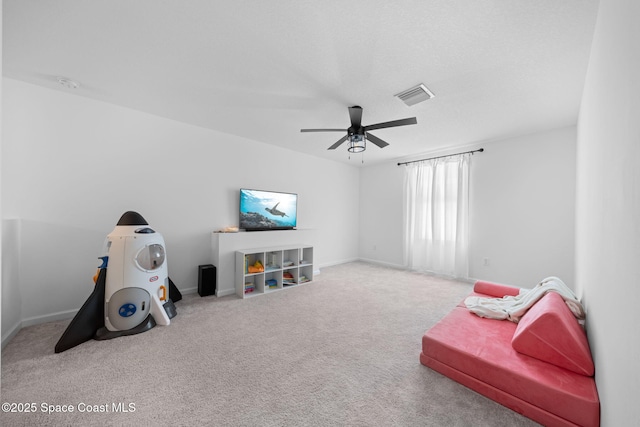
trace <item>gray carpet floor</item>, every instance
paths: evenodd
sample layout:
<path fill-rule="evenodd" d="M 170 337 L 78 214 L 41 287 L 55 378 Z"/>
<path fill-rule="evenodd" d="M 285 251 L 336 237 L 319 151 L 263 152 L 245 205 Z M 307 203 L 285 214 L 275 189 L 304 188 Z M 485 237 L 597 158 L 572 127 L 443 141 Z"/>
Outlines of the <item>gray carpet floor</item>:
<path fill-rule="evenodd" d="M 90 341 L 57 355 L 53 348 L 70 321 L 51 322 L 22 329 L 2 352 L 1 401 L 25 404 L 34 412 L 0 413 L 0 426 L 116 425 L 163 426 L 533 426 L 537 424 L 420 364 L 421 336 L 470 292 L 471 284 L 360 262 L 323 268 L 312 283 L 244 300 L 231 296 L 221 298 L 186 295 L 177 305 L 178 314 L 167 327 L 158 326 L 142 334 L 105 341 Z"/>

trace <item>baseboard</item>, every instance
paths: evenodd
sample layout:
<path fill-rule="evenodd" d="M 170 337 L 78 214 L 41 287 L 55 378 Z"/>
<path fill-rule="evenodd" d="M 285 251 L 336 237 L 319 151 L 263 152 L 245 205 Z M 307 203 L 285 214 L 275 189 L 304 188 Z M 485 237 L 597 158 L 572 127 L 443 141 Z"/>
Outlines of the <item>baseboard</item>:
<path fill-rule="evenodd" d="M 378 265 L 386 267 L 404 270 L 407 270 L 407 267 L 398 264 L 366 258 L 359 258 L 358 260 L 360 261 Z"/>
<path fill-rule="evenodd" d="M 430 271 L 413 270 L 403 265 L 395 264 L 382 261 L 365 258 L 360 258 L 357 260 L 364 262 L 375 264 L 386 267 L 398 269 L 408 271 L 414 271 L 430 275 L 435 277 L 439 277 L 458 281 L 468 283 L 475 283 L 478 279 L 471 278 L 467 278 L 455 277 Z"/>
<path fill-rule="evenodd" d="M 22 327 L 22 322 L 17 322 L 10 330 L 6 335 L 2 337 L 1 346 L 3 350 L 7 344 L 15 337 Z"/>
<path fill-rule="evenodd" d="M 333 266 L 344 264 L 351 262 L 359 261 L 361 259 L 359 258 L 348 258 L 350 259 L 340 260 L 336 260 L 322 263 L 318 265 L 318 268 L 321 268 Z M 314 273 L 315 275 L 315 270 Z"/>
<path fill-rule="evenodd" d="M 181 294 L 186 295 L 197 293 L 197 287 L 191 287 L 193 288 L 189 288 L 182 290 L 181 288 L 180 290 Z"/>
<path fill-rule="evenodd" d="M 71 319 L 75 316 L 79 309 L 74 309 L 55 313 L 26 318 L 21 320 L 21 327 L 26 327 L 49 322 Z"/>
<path fill-rule="evenodd" d="M 225 289 L 223 290 L 221 289 L 216 292 L 216 297 L 222 297 L 235 294 L 235 289 Z"/>

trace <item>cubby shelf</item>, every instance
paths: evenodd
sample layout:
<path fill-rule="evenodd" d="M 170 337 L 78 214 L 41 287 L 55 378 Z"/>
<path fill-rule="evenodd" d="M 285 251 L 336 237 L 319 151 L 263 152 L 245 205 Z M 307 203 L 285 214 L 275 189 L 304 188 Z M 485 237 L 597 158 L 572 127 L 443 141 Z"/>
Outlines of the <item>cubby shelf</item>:
<path fill-rule="evenodd" d="M 313 247 L 306 245 L 294 245 L 292 246 L 262 248 L 236 251 L 236 262 L 235 287 L 236 293 L 241 299 L 276 291 L 311 282 L 313 278 Z M 256 271 L 251 267 L 256 267 Z"/>

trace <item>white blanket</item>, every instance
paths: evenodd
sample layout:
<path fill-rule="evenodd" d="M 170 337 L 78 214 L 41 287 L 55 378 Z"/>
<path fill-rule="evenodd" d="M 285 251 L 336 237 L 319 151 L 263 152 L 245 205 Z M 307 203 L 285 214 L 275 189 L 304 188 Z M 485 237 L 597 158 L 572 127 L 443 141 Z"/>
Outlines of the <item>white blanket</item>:
<path fill-rule="evenodd" d="M 515 296 L 506 296 L 502 298 L 489 298 L 474 296 L 467 297 L 464 302 L 467 308 L 472 312 L 479 316 L 494 319 L 507 319 L 517 323 L 520 319 L 527 311 L 533 305 L 548 292 L 556 292 L 562 297 L 569 308 L 577 319 L 585 319 L 585 314 L 584 309 L 580 302 L 570 288 L 557 277 L 548 277 L 540 282 L 532 289 L 521 289 L 519 295 Z"/>

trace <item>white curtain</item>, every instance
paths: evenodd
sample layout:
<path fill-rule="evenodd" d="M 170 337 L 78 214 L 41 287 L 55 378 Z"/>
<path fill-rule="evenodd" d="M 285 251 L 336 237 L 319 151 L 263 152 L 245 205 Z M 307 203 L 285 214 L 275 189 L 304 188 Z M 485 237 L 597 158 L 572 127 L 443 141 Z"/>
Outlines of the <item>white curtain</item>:
<path fill-rule="evenodd" d="M 469 176 L 470 154 L 465 154 L 408 164 L 405 171 L 404 184 L 404 253 L 405 265 L 413 270 L 426 271 L 461 278 L 468 277 L 468 218 L 469 196 Z"/>

